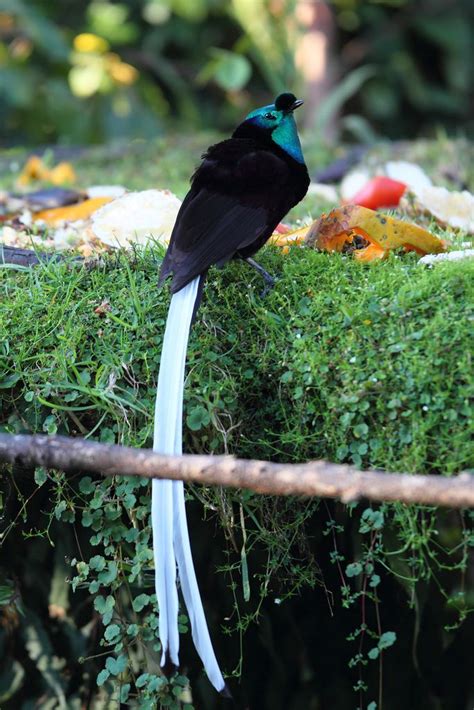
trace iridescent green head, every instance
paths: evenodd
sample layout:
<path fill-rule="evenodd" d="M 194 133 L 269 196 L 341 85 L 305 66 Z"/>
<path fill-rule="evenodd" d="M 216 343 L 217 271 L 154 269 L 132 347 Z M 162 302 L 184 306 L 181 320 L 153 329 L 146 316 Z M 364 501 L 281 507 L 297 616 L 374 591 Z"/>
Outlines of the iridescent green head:
<path fill-rule="evenodd" d="M 243 125 L 247 124 L 254 125 L 268 132 L 275 143 L 297 161 L 304 164 L 304 160 L 293 114 L 294 110 L 303 104 L 302 100 L 297 98 L 291 93 L 282 93 L 276 98 L 274 103 L 257 109 L 248 114 Z"/>

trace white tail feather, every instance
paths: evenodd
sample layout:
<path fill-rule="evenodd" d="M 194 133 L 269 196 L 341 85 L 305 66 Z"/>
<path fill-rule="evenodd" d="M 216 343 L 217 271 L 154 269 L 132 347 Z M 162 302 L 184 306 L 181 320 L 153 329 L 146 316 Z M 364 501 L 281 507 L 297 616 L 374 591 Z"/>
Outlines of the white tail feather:
<path fill-rule="evenodd" d="M 220 692 L 224 690 L 225 683 L 216 658 L 210 637 L 195 572 L 193 563 L 186 517 L 183 481 L 173 481 L 174 538 L 175 550 L 178 566 L 181 587 L 191 625 L 193 641 L 212 685 Z"/>
<path fill-rule="evenodd" d="M 152 521 L 156 590 L 159 609 L 159 633 L 162 646 L 162 666 L 169 658 L 174 665 L 179 666 L 178 601 L 176 583 L 176 559 L 184 598 L 191 624 L 193 640 L 211 682 L 218 691 L 222 691 L 226 686 L 218 666 L 209 635 L 192 559 L 186 519 L 183 482 L 154 479 L 152 487 Z M 172 297 L 167 320 L 162 350 L 157 392 L 153 449 L 161 453 L 181 455 L 182 451 L 182 420 L 184 375 L 188 338 L 200 277 L 198 277 Z"/>

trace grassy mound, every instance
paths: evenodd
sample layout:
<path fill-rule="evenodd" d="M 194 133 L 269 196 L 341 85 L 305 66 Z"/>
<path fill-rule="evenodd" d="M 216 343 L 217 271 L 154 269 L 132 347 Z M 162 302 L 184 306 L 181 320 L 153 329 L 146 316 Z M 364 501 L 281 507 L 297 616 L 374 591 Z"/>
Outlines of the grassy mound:
<path fill-rule="evenodd" d="M 261 283 L 245 265 L 237 264 L 210 276 L 202 309 L 190 340 L 186 405 L 189 451 L 221 451 L 225 448 L 241 456 L 297 461 L 322 458 L 401 471 L 450 473 L 470 466 L 469 415 L 468 398 L 472 391 L 472 262 L 448 264 L 429 269 L 417 266 L 414 258 L 397 258 L 367 267 L 346 258 L 297 249 L 287 258 L 268 247 L 261 261 L 280 278 L 274 291 L 263 301 L 257 296 Z M 2 426 L 11 431 L 43 431 L 85 435 L 140 446 L 149 445 L 155 387 L 168 300 L 167 292 L 156 289 L 157 264 L 151 253 L 136 256 L 131 264 L 124 256 L 104 268 L 86 269 L 51 264 L 25 273 L 1 271 L 3 299 L 0 311 L 1 340 Z"/>

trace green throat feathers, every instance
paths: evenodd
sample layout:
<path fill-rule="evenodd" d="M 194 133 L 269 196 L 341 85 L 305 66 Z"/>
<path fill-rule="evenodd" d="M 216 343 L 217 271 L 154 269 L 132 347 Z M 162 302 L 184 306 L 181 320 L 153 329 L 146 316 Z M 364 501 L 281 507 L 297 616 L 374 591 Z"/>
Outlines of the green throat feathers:
<path fill-rule="evenodd" d="M 275 103 L 255 110 L 248 114 L 245 120 L 259 127 L 271 132 L 271 137 L 274 142 L 294 159 L 298 162 L 304 164 L 304 159 L 295 121 L 291 110 L 279 110 L 275 107 Z"/>

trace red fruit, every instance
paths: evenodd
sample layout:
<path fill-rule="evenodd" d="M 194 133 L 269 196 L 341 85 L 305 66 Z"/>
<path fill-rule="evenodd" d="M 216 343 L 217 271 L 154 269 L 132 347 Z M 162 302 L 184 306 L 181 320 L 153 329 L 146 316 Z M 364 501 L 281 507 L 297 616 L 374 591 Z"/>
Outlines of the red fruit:
<path fill-rule="evenodd" d="M 407 186 L 403 183 L 384 176 L 379 176 L 373 178 L 366 183 L 362 189 L 358 191 L 354 197 L 350 200 L 350 203 L 365 207 L 373 210 L 382 207 L 397 207 L 404 192 Z"/>
<path fill-rule="evenodd" d="M 290 226 L 283 223 L 279 223 L 276 227 L 274 231 L 274 233 L 285 234 L 290 231 L 291 231 L 292 228 Z"/>

